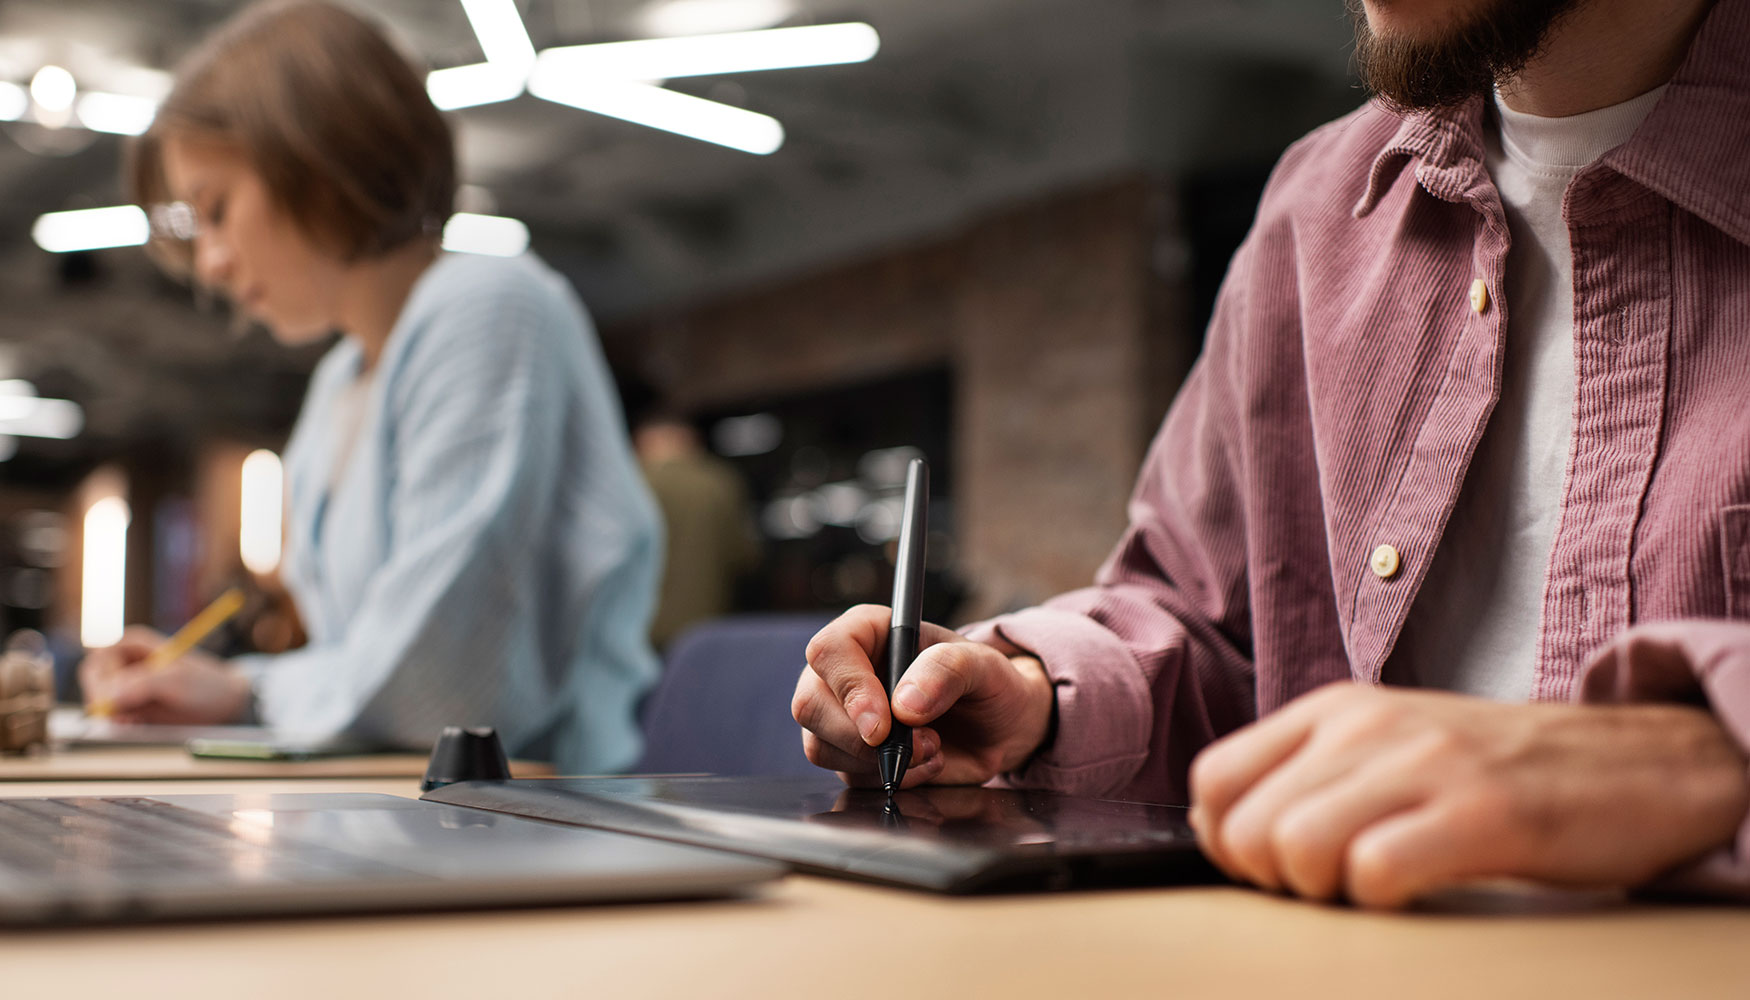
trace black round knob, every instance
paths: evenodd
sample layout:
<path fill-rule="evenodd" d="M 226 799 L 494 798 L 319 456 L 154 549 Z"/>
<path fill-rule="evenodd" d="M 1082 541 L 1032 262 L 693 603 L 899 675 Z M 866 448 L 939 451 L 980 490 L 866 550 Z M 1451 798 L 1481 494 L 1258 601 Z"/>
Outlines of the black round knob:
<path fill-rule="evenodd" d="M 422 792 L 457 782 L 481 780 L 507 780 L 511 776 L 505 751 L 495 730 L 490 727 L 471 727 L 449 726 L 443 730 L 433 749 L 421 786 Z"/>

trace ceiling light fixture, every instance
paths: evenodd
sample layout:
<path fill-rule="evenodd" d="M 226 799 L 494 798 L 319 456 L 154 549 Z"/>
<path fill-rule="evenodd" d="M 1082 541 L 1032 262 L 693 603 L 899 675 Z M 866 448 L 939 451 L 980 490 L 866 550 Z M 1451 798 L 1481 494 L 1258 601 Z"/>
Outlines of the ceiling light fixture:
<path fill-rule="evenodd" d="M 770 28 L 784 21 L 795 13 L 795 3 L 791 0 L 672 0 L 649 7 L 637 21 L 645 34 L 662 37 L 720 33 Z"/>
<path fill-rule="evenodd" d="M 444 227 L 442 246 L 447 251 L 502 257 L 514 257 L 526 251 L 531 240 L 527 225 L 514 218 L 459 212 L 452 215 Z"/>
<path fill-rule="evenodd" d="M 23 118 L 29 110 L 30 96 L 26 88 L 10 82 L 0 81 L 0 121 L 17 121 Z"/>
<path fill-rule="evenodd" d="M 639 81 L 856 63 L 870 60 L 880 49 L 879 35 L 870 24 L 848 23 L 560 47 L 544 50 L 538 57 L 534 76 L 547 80 L 613 79 Z"/>
<path fill-rule="evenodd" d="M 88 92 L 79 96 L 75 104 L 75 114 L 82 125 L 94 131 L 125 135 L 139 135 L 147 130 L 155 116 L 158 102 L 148 98 L 101 92 Z"/>
<path fill-rule="evenodd" d="M 535 60 L 536 52 L 513 0 L 462 0 L 465 12 L 486 57 L 487 62 L 507 67 L 527 69 Z"/>
<path fill-rule="evenodd" d="M 88 649 L 102 648 L 117 642 L 122 636 L 125 611 L 125 594 L 127 535 L 131 514 L 128 503 L 118 495 L 96 500 L 86 511 L 83 523 L 83 554 L 81 600 L 81 642 Z"/>
<path fill-rule="evenodd" d="M 432 71 L 426 81 L 428 95 L 440 110 L 454 110 L 511 100 L 522 94 L 530 71 L 536 60 L 536 52 L 513 0 L 462 0 L 465 12 L 488 61 Z"/>
<path fill-rule="evenodd" d="M 40 108 L 52 114 L 64 113 L 72 107 L 77 91 L 76 83 L 71 73 L 62 67 L 50 64 L 43 66 L 34 76 L 30 84 L 30 94 Z"/>
<path fill-rule="evenodd" d="M 66 440 L 75 437 L 83 428 L 83 411 L 79 405 L 69 400 L 39 398 L 32 396 L 0 396 L 0 434 L 18 436 Z"/>
<path fill-rule="evenodd" d="M 239 552 L 244 565 L 250 572 L 261 575 L 273 572 L 280 563 L 282 551 L 283 515 L 283 465 L 278 455 L 269 450 L 261 449 L 250 453 L 242 462 L 240 476 L 240 511 Z"/>
<path fill-rule="evenodd" d="M 477 63 L 432 71 L 426 78 L 427 94 L 439 110 L 448 111 L 511 100 L 523 93 L 527 76 L 524 71 L 488 63 Z"/>
<path fill-rule="evenodd" d="M 554 80 L 538 72 L 530 78 L 529 93 L 547 100 L 618 119 L 759 155 L 768 155 L 782 146 L 785 136 L 782 124 L 770 116 L 633 81 L 604 79 Z"/>
<path fill-rule="evenodd" d="M 38 217 L 31 230 L 32 238 L 41 249 L 58 253 L 142 245 L 148 241 L 150 229 L 146 213 L 136 205 L 109 207 L 48 213 Z"/>

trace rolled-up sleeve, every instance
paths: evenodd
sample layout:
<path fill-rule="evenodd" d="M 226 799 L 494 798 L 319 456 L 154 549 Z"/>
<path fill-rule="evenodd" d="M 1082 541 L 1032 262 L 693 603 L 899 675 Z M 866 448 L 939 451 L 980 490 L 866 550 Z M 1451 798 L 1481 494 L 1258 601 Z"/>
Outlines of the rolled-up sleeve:
<path fill-rule="evenodd" d="M 1188 801 L 1187 771 L 1192 757 L 1212 740 L 1256 718 L 1247 561 L 1248 550 L 1239 369 L 1252 255 L 1242 246 L 1220 297 L 1205 349 L 1150 448 L 1128 507 L 1129 526 L 1090 587 L 1060 595 L 1043 604 L 968 628 L 971 639 L 999 638 L 1040 658 L 1058 698 L 1055 735 L 1045 749 L 1006 782 L 1078 793 L 1180 803 Z"/>
<path fill-rule="evenodd" d="M 1750 623 L 1710 620 L 1653 623 L 1632 628 L 1590 658 L 1576 691 L 1577 700 L 1590 703 L 1703 701 L 1738 747 L 1750 755 Z M 1750 899 L 1750 817 L 1746 817 L 1733 843 L 1661 879 L 1657 887 Z"/>

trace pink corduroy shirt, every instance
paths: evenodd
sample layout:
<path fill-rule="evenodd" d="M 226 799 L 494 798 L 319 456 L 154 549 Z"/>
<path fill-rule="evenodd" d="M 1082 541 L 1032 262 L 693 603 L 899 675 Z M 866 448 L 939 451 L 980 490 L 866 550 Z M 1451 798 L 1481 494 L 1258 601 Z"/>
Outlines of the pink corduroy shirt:
<path fill-rule="evenodd" d="M 1507 317 L 1501 290 L 1510 238 L 1500 199 L 1484 167 L 1483 100 L 1458 109 L 1401 118 L 1373 103 L 1312 133 L 1283 155 L 1222 290 L 1203 353 L 1152 445 L 1129 508 L 1130 526 L 1091 586 L 969 630 L 974 639 L 994 632 L 1041 657 L 1057 688 L 1058 718 L 1054 742 L 1011 781 L 1093 794 L 1184 802 L 1189 761 L 1206 743 L 1336 679 L 1379 684 L 1498 396 Z M 1750 749 L 1750 0 L 1719 0 L 1669 88 L 1632 138 L 1580 172 L 1566 193 L 1574 283 L 1575 402 L 1560 520 L 1547 567 L 1534 686 L 1538 700 L 1705 699 L 1743 746 Z M 1750 835 L 1706 865 L 1711 884 L 1750 888 Z"/>

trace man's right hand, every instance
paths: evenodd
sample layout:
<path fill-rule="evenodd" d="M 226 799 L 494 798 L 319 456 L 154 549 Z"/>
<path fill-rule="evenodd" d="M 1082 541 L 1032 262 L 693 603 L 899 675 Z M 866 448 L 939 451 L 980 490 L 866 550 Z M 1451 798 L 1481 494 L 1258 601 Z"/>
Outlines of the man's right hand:
<path fill-rule="evenodd" d="M 920 651 L 894 693 L 892 714 L 913 728 L 913 756 L 902 787 L 927 783 L 980 784 L 1022 765 L 1037 752 L 1049 732 L 1054 705 L 1054 689 L 1040 662 L 1017 648 L 970 641 L 941 626 L 924 622 L 920 631 Z M 793 717 L 803 728 L 804 751 L 813 764 L 837 771 L 848 784 L 878 786 L 876 750 L 891 727 L 889 705 L 873 664 L 884 648 L 892 613 L 887 607 L 864 605 L 852 608 L 821 630 L 810 642 L 792 704 Z"/>

